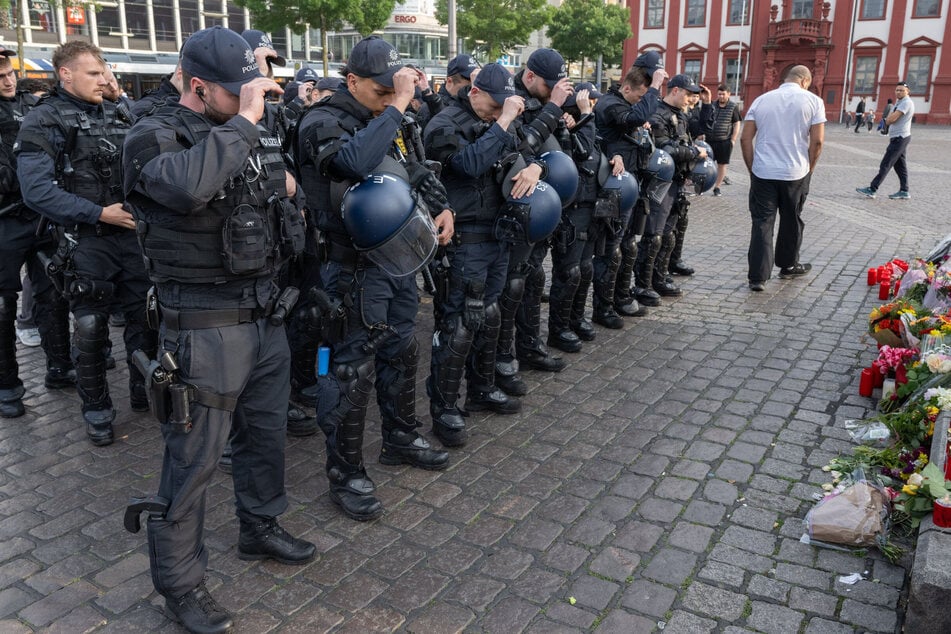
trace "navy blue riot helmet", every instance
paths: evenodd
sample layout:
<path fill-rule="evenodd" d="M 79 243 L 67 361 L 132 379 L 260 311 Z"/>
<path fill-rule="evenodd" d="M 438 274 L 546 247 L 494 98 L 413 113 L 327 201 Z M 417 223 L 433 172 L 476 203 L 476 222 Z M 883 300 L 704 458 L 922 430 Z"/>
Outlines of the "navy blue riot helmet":
<path fill-rule="evenodd" d="M 603 185 L 603 189 L 618 190 L 620 194 L 620 199 L 619 204 L 620 210 L 625 212 L 633 208 L 639 196 L 640 192 L 638 181 L 629 172 L 625 171 L 619 176 L 610 175 Z"/>
<path fill-rule="evenodd" d="M 495 224 L 494 234 L 497 240 L 516 244 L 533 243 L 548 239 L 560 222 L 562 203 L 554 187 L 545 181 L 539 181 L 532 193 L 517 199 L 509 196 Z"/>
<path fill-rule="evenodd" d="M 426 207 L 411 189 L 407 182 L 389 173 L 381 172 L 371 174 L 361 182 L 350 187 L 344 195 L 341 207 L 344 224 L 357 250 L 363 253 L 388 274 L 395 278 L 413 274 L 429 261 L 437 246 L 436 229 Z"/>
<path fill-rule="evenodd" d="M 562 207 L 572 203 L 577 192 L 579 180 L 577 167 L 572 159 L 566 153 L 559 151 L 548 151 L 539 156 L 540 160 L 546 164 L 547 170 L 545 181 L 553 187 L 561 200 Z"/>
<path fill-rule="evenodd" d="M 694 141 L 694 145 L 705 149 L 707 154 L 708 158 L 715 161 L 715 157 L 714 152 L 712 146 L 705 141 L 701 140 Z"/>
<path fill-rule="evenodd" d="M 704 159 L 698 159 L 691 173 L 691 179 L 693 183 L 695 192 L 699 195 L 713 188 L 717 178 L 717 166 L 713 159 L 708 157 Z"/>
<path fill-rule="evenodd" d="M 674 176 L 675 166 L 673 159 L 666 151 L 656 148 L 651 155 L 644 171 L 646 175 L 645 182 L 646 193 L 650 199 L 659 204 L 667 194 Z"/>

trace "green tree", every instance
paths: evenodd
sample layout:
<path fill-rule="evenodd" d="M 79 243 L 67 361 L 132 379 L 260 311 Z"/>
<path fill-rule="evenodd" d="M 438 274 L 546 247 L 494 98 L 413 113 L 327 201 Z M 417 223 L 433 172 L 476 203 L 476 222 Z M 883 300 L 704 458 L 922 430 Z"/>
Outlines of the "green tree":
<path fill-rule="evenodd" d="M 456 0 L 456 22 L 458 35 L 463 38 L 469 51 L 484 55 L 487 59 L 494 60 L 501 54 L 518 45 L 526 44 L 531 33 L 542 28 L 549 23 L 553 10 L 545 0 Z M 447 24 L 448 20 L 447 0 L 437 0 L 436 17 L 441 24 Z"/>
<path fill-rule="evenodd" d="M 250 10 L 254 27 L 266 31 L 279 31 L 288 26 L 295 33 L 303 33 L 307 26 L 320 29 L 322 42 L 324 75 L 329 74 L 329 61 L 327 39 L 328 31 L 341 30 L 345 23 L 349 23 L 360 33 L 366 35 L 384 26 L 395 5 L 396 0 L 235 0 L 236 4 Z"/>
<path fill-rule="evenodd" d="M 592 59 L 602 56 L 605 63 L 614 64 L 620 63 L 623 53 L 623 41 L 631 36 L 628 8 L 617 5 L 606 5 L 600 0 L 565 0 L 555 13 L 546 31 L 552 42 L 552 47 L 559 51 L 568 61 L 581 61 L 585 59 Z"/>

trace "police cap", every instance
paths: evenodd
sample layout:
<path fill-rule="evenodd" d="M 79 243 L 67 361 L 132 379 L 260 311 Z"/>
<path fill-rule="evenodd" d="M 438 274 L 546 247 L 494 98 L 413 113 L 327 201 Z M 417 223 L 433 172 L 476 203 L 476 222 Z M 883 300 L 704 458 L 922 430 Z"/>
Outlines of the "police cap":
<path fill-rule="evenodd" d="M 378 36 L 369 36 L 356 44 L 351 53 L 346 66 L 347 71 L 360 77 L 369 78 L 386 87 L 393 87 L 393 77 L 397 71 L 404 67 L 399 52 L 390 44 Z"/>
<path fill-rule="evenodd" d="M 246 40 L 235 32 L 220 26 L 216 26 L 194 32 L 182 46 L 181 65 L 182 70 L 191 76 L 220 85 L 229 92 L 238 96 L 242 86 L 262 76 L 255 59 L 253 52 Z"/>
<path fill-rule="evenodd" d="M 549 88 L 553 88 L 560 79 L 567 77 L 567 67 L 561 54 L 550 48 L 541 48 L 535 50 L 528 59 L 526 64 L 527 68 L 543 79 Z"/>
<path fill-rule="evenodd" d="M 249 29 L 242 32 L 242 36 L 248 43 L 253 51 L 259 48 L 266 48 L 272 50 L 274 55 L 268 55 L 267 58 L 273 61 L 271 63 L 282 67 L 286 66 L 286 59 L 279 55 L 270 38 L 267 34 L 259 30 Z"/>
<path fill-rule="evenodd" d="M 487 93 L 501 106 L 507 98 L 516 94 L 513 76 L 505 67 L 497 63 L 489 63 L 482 68 L 477 75 L 474 82 L 474 86 Z"/>

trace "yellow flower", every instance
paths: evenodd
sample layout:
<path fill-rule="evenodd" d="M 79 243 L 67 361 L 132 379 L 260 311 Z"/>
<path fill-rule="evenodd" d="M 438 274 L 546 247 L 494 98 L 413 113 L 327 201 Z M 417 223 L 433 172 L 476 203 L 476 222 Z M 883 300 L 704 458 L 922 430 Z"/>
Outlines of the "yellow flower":
<path fill-rule="evenodd" d="M 919 487 L 914 485 L 907 484 L 902 487 L 902 492 L 910 496 L 915 496 L 917 491 Z"/>

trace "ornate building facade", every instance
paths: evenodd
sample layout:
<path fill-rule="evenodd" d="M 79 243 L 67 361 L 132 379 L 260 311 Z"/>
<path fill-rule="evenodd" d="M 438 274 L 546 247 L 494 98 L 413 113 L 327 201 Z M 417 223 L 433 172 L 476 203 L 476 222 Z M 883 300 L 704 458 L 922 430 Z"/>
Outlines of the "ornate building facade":
<path fill-rule="evenodd" d="M 784 0 L 775 4 L 761 0 L 628 0 L 633 37 L 624 43 L 624 64 L 629 66 L 638 54 L 651 49 L 662 52 L 669 73 L 684 72 L 712 88 L 725 82 L 745 104 L 778 85 L 789 66 L 804 63 L 814 74 L 812 90 L 824 99 L 829 120 L 837 120 L 844 111 L 852 111 L 860 98 L 866 96 L 868 108 L 880 113 L 898 81 L 907 81 L 916 109 L 916 123 L 951 124 L 951 44 L 951 11 L 947 0 Z"/>

